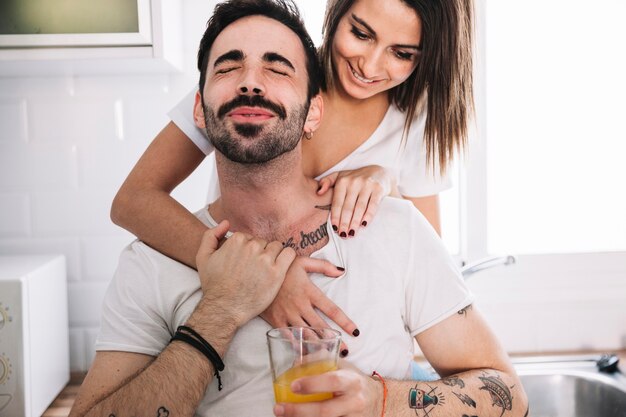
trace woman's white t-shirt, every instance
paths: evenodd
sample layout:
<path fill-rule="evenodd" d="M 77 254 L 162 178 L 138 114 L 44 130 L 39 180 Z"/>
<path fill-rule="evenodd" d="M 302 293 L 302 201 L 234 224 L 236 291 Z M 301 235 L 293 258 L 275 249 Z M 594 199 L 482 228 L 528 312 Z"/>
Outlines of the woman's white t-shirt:
<path fill-rule="evenodd" d="M 393 172 L 398 180 L 398 187 L 401 195 L 411 197 L 421 197 L 437 194 L 451 186 L 449 179 L 439 175 L 439 166 L 435 160 L 434 166 L 429 167 L 426 161 L 426 152 L 423 141 L 426 113 L 418 115 L 412 125 L 406 143 L 401 142 L 405 119 L 405 114 L 398 110 L 395 106 L 391 105 L 383 119 L 372 135 L 356 149 L 333 167 L 317 177 L 319 179 L 331 173 L 338 171 L 355 169 L 370 165 L 379 165 Z M 211 202 L 218 198 L 220 194 L 213 148 L 204 131 L 196 126 L 193 119 L 193 112 L 196 90 L 184 97 L 182 101 L 168 113 L 173 122 L 207 155 L 212 172 L 207 201 Z"/>

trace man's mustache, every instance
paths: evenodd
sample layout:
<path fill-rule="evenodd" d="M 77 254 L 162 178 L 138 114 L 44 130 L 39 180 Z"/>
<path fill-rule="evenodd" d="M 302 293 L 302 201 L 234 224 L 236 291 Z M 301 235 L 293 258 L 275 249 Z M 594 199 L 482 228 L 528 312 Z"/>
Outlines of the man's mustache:
<path fill-rule="evenodd" d="M 284 107 L 276 103 L 274 103 L 258 95 L 253 96 L 241 95 L 219 107 L 217 115 L 220 120 L 227 115 L 226 114 L 238 107 L 255 107 L 264 108 L 273 112 L 281 119 L 286 119 L 286 111 Z"/>

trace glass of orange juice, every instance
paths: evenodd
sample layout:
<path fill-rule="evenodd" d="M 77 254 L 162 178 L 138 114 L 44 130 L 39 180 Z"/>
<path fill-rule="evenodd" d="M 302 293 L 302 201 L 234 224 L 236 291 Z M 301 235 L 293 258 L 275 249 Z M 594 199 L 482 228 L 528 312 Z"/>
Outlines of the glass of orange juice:
<path fill-rule="evenodd" d="M 341 339 L 341 333 L 335 330 L 326 328 L 294 327 L 274 328 L 267 332 L 267 337 L 275 398 L 277 403 L 290 403 L 320 401 L 332 398 L 332 393 L 318 393 L 305 395 L 293 393 L 290 388 L 291 383 L 298 378 L 320 374 L 337 369 L 338 356 Z"/>

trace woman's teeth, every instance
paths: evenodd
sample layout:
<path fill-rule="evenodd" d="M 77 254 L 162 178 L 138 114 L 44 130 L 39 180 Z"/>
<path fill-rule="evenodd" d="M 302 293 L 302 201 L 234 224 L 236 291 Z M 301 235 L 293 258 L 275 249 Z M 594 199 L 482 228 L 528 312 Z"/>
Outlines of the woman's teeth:
<path fill-rule="evenodd" d="M 351 68 L 350 68 L 355 78 L 364 83 L 372 83 L 375 81 L 373 80 L 367 79 L 360 76 L 356 71 Z"/>

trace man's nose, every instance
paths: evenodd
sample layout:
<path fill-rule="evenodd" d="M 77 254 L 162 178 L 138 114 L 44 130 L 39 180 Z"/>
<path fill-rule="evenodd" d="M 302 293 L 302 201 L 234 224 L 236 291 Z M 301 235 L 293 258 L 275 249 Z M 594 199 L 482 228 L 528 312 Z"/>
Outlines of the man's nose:
<path fill-rule="evenodd" d="M 265 94 L 265 90 L 263 82 L 261 77 L 256 70 L 252 69 L 246 71 L 243 75 L 238 87 L 239 94 L 246 95 L 259 95 L 263 96 Z"/>

